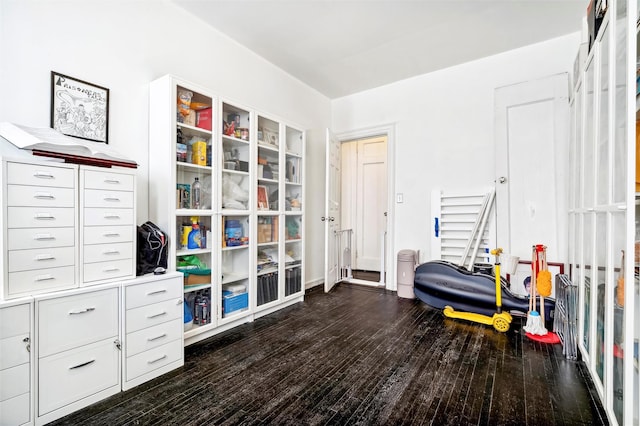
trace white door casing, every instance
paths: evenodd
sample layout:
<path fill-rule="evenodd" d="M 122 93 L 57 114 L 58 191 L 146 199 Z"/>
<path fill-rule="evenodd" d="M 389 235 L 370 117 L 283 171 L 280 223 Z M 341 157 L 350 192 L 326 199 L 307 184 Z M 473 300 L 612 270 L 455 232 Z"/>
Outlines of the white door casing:
<path fill-rule="evenodd" d="M 566 263 L 568 254 L 566 233 L 568 217 L 567 189 L 569 129 L 568 75 L 564 73 L 495 89 L 496 180 L 497 244 L 510 254 L 517 256 L 522 260 L 531 260 L 531 245 L 542 244 L 547 246 L 547 261 Z"/>
<path fill-rule="evenodd" d="M 326 180 L 325 213 L 322 218 L 325 226 L 325 269 L 324 286 L 325 292 L 329 292 L 338 281 L 338 240 L 337 233 L 340 229 L 340 168 L 341 164 L 340 155 L 340 142 L 327 128 L 326 133 Z"/>

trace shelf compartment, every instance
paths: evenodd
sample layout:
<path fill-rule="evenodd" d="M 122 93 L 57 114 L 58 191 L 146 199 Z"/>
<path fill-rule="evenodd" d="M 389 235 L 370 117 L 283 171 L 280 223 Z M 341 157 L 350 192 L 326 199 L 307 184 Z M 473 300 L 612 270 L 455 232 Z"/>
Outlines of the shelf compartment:
<path fill-rule="evenodd" d="M 258 275 L 257 280 L 256 304 L 259 306 L 275 301 L 279 299 L 279 288 L 278 273 L 277 270 L 274 272 L 269 272 Z"/>
<path fill-rule="evenodd" d="M 259 115 L 258 120 L 257 139 L 259 144 L 263 146 L 277 151 L 279 147 L 280 143 L 280 138 L 279 123 L 275 121 L 265 117 Z"/>
<path fill-rule="evenodd" d="M 185 293 L 185 302 L 191 311 L 193 322 L 193 327 L 205 326 L 212 323 L 213 316 L 211 307 L 213 306 L 211 297 L 212 293 L 210 286 L 197 290 Z"/>
<path fill-rule="evenodd" d="M 294 294 L 302 292 L 302 269 L 300 265 L 296 266 L 285 268 L 285 297 Z"/>
<path fill-rule="evenodd" d="M 300 240 L 301 238 L 302 216 L 296 215 L 298 216 L 291 215 L 285 217 L 285 240 L 289 241 L 294 240 Z"/>
<path fill-rule="evenodd" d="M 303 132 L 288 126 L 286 126 L 285 134 L 286 142 L 286 150 L 287 156 L 295 156 L 301 158 L 303 153 L 303 147 L 304 143 Z"/>

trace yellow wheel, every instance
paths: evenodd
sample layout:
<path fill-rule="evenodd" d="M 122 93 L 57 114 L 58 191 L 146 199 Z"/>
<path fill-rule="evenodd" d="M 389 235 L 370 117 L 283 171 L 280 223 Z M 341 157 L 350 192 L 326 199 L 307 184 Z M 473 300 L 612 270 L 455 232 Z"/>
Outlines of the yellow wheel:
<path fill-rule="evenodd" d="M 502 332 L 506 332 L 509 330 L 510 326 L 510 322 L 505 318 L 501 316 L 495 316 L 493 320 L 493 326 L 497 331 Z"/>

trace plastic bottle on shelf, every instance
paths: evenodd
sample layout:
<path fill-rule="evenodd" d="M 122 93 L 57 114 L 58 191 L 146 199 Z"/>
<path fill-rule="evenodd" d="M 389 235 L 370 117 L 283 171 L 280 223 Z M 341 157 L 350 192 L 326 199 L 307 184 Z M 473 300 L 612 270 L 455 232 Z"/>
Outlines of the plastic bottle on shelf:
<path fill-rule="evenodd" d="M 201 241 L 201 235 L 197 217 L 191 217 L 192 225 L 192 229 L 188 235 L 188 239 L 187 248 L 190 249 L 197 249 L 202 248 Z"/>
<path fill-rule="evenodd" d="M 195 179 L 192 185 L 191 192 L 192 190 L 192 208 L 195 209 L 200 209 L 201 203 L 201 184 L 198 177 L 195 177 Z"/>

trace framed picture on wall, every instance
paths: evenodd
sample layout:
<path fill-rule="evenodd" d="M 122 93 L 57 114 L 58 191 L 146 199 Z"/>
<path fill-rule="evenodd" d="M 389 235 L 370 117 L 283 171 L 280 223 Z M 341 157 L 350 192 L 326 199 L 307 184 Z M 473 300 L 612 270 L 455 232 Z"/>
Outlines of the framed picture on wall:
<path fill-rule="evenodd" d="M 532 270 L 531 261 L 524 261 L 520 260 L 518 263 L 515 274 L 507 275 L 507 279 L 510 283 L 510 288 L 512 292 L 518 295 L 525 296 L 529 295 L 531 282 Z M 552 292 L 551 297 L 555 297 L 555 275 L 564 273 L 564 263 L 548 262 L 547 265 L 552 277 Z"/>
<path fill-rule="evenodd" d="M 52 71 L 51 76 L 51 127 L 66 135 L 101 143 L 108 144 L 109 89 Z"/>

